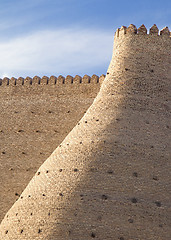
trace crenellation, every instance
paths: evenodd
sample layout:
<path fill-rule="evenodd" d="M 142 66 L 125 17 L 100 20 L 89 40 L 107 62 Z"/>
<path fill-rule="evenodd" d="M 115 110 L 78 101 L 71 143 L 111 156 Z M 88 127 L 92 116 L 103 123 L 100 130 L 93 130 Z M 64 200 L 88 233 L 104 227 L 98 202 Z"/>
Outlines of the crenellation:
<path fill-rule="evenodd" d="M 171 37 L 170 36 L 170 32 L 168 27 L 164 27 L 160 32 L 160 35 L 164 36 L 163 35 Z"/>
<path fill-rule="evenodd" d="M 100 86 L 104 80 L 106 76 L 107 75 L 102 74 L 99 78 L 99 80 Z"/>
<path fill-rule="evenodd" d="M 8 77 L 4 77 L 2 80 L 2 85 L 6 86 L 10 84 L 9 83 L 10 79 Z"/>
<path fill-rule="evenodd" d="M 128 38 L 129 34 L 132 38 L 135 35 L 141 35 L 156 36 L 169 36 L 170 38 L 171 34 L 171 33 L 168 27 L 163 28 L 160 32 L 160 35 L 159 34 L 159 30 L 157 26 L 156 25 L 155 23 L 151 28 L 150 27 L 149 34 L 147 34 L 147 29 L 144 24 L 142 25 L 137 29 L 135 25 L 131 24 L 130 24 L 128 28 L 126 26 L 122 26 L 122 27 L 117 29 L 115 33 L 115 38 L 117 42 L 117 38 L 125 36 L 127 36 Z"/>
<path fill-rule="evenodd" d="M 73 79 L 73 83 L 75 84 L 80 83 L 82 83 L 82 77 L 78 75 L 76 75 Z"/>
<path fill-rule="evenodd" d="M 67 75 L 65 79 L 65 84 L 72 84 L 73 82 L 73 77 L 71 75 Z"/>
<path fill-rule="evenodd" d="M 122 26 L 119 30 L 119 36 L 121 37 L 126 34 L 127 28 L 126 26 Z"/>
<path fill-rule="evenodd" d="M 82 79 L 82 83 L 87 84 L 85 83 L 90 83 L 91 79 L 89 75 L 85 74 L 87 75 L 84 75 Z"/>
<path fill-rule="evenodd" d="M 131 24 L 130 24 L 126 31 L 127 34 L 137 34 L 137 29 L 135 25 Z"/>
<path fill-rule="evenodd" d="M 13 77 L 12 77 L 9 82 L 9 85 L 14 85 L 12 86 L 17 85 L 17 78 Z"/>
<path fill-rule="evenodd" d="M 28 86 L 32 85 L 32 81 L 33 81 L 31 77 L 27 76 L 24 80 L 24 86 Z"/>
<path fill-rule="evenodd" d="M 149 32 L 150 35 L 157 35 L 158 37 L 159 33 L 159 30 L 157 26 L 156 25 L 155 23 L 150 29 Z"/>
<path fill-rule="evenodd" d="M 91 78 L 90 84 L 91 83 L 95 84 L 99 83 L 99 77 L 97 75 L 93 74 Z"/>
<path fill-rule="evenodd" d="M 92 77 L 88 76 L 89 75 L 84 75 L 83 78 L 81 76 L 77 75 L 74 77 L 70 75 L 67 75 L 66 78 L 61 75 L 57 76 L 59 77 L 53 76 L 50 77 L 44 76 L 41 78 L 39 76 L 35 76 L 32 78 L 28 76 L 24 79 L 23 77 L 20 77 L 17 79 L 13 77 L 10 79 L 6 77 L 1 80 L 0 82 L 0 86 L 8 86 L 6 85 L 15 86 L 36 86 L 40 85 L 44 86 L 45 85 L 72 84 L 82 84 L 80 83 L 88 84 L 93 83 L 91 84 L 96 84 L 102 81 L 103 81 L 105 75 L 103 75 L 100 77 L 94 74 Z"/>
<path fill-rule="evenodd" d="M 52 75 L 51 77 L 50 75 L 49 82 L 48 84 L 51 85 L 56 85 L 57 81 L 57 77 Z"/>
<path fill-rule="evenodd" d="M 57 79 L 57 84 L 64 84 L 65 82 L 65 77 L 64 77 L 61 75 L 59 75 Z"/>
<path fill-rule="evenodd" d="M 137 33 L 141 35 L 146 35 L 147 33 L 147 29 L 143 23 L 139 28 L 138 27 Z"/>
<path fill-rule="evenodd" d="M 49 79 L 47 76 L 43 76 L 41 80 L 41 85 L 48 85 Z"/>
<path fill-rule="evenodd" d="M 33 85 L 40 85 L 41 81 L 41 78 L 38 76 L 34 76 L 33 79 Z"/>
<path fill-rule="evenodd" d="M 19 77 L 17 80 L 17 86 L 25 85 L 24 84 L 25 82 L 23 77 Z"/>

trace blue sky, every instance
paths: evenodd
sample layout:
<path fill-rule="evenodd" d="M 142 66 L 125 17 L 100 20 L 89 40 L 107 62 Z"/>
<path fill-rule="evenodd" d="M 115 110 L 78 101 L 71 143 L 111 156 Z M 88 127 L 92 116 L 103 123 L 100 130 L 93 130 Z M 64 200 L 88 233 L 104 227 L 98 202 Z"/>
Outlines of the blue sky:
<path fill-rule="evenodd" d="M 63 75 L 82 75 L 86 74 L 90 75 L 95 74 L 100 75 L 106 73 L 112 55 L 113 39 L 115 30 L 123 25 L 128 26 L 132 23 L 138 27 L 144 23 L 148 29 L 155 23 L 160 30 L 167 25 L 171 30 L 171 0 L 140 0 L 122 0 L 118 1 L 112 0 L 0 0 L 0 51 L 1 55 L 0 62 L 0 78 L 6 76 L 11 77 L 28 76 L 32 77 L 36 75 L 40 76 Z"/>

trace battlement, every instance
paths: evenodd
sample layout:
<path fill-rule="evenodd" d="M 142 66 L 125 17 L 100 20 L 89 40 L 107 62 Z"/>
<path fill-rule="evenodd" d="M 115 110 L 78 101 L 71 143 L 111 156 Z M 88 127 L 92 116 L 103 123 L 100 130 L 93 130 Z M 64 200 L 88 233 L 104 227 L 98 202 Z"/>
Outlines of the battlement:
<path fill-rule="evenodd" d="M 147 29 L 144 24 L 142 25 L 137 29 L 136 25 L 130 24 L 128 28 L 126 26 L 122 26 L 122 27 L 117 29 L 115 35 L 117 37 L 121 37 L 125 35 L 145 35 L 154 36 L 169 37 L 167 38 L 171 39 L 171 33 L 168 27 L 164 27 L 159 33 L 159 30 L 155 23 L 149 30 L 149 34 L 147 33 Z"/>
<path fill-rule="evenodd" d="M 18 79 L 13 77 L 10 79 L 6 77 L 5 77 L 2 79 L 0 79 L 0 86 L 17 86 L 40 85 L 51 85 L 70 84 L 91 84 L 89 83 L 95 84 L 102 83 L 105 77 L 105 76 L 103 73 L 100 77 L 94 74 L 91 77 L 87 75 L 85 75 L 82 77 L 78 75 L 77 75 L 74 77 L 73 77 L 69 75 L 65 77 L 61 75 L 57 77 L 56 76 L 52 76 L 50 77 L 44 76 L 41 78 L 37 76 L 32 77 L 34 78 L 26 77 L 27 78 L 19 77 Z"/>

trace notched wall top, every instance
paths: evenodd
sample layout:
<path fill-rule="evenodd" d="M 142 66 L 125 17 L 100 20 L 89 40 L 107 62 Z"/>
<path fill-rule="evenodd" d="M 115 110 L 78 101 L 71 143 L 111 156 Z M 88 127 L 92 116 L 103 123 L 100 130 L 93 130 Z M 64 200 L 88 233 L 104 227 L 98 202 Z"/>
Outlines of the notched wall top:
<path fill-rule="evenodd" d="M 131 24 L 130 24 L 128 28 L 125 26 L 120 27 L 122 28 L 118 28 L 115 34 L 115 36 L 119 37 L 125 35 L 130 35 L 128 34 L 132 35 L 136 34 L 141 35 L 147 35 L 147 29 L 144 24 L 142 25 L 137 29 L 135 25 Z M 168 27 L 163 28 L 160 32 L 159 34 L 159 30 L 158 28 L 155 24 L 150 28 L 148 36 L 149 35 L 164 36 L 168 36 L 169 39 L 171 39 L 171 35 L 170 31 Z"/>
<path fill-rule="evenodd" d="M 89 84 L 89 83 L 93 84 L 102 83 L 105 77 L 105 75 L 101 75 L 100 77 L 94 74 L 91 77 L 87 75 L 85 75 L 82 77 L 78 75 L 77 75 L 74 77 L 73 77 L 69 75 L 65 77 L 64 77 L 61 75 L 57 77 L 55 76 L 51 76 L 50 78 L 46 76 L 43 76 L 41 79 L 39 76 L 35 76 L 32 78 L 28 77 L 24 78 L 20 77 L 18 79 L 13 77 L 10 79 L 7 77 L 2 78 L 4 79 L 0 79 L 0 86 L 6 86 L 11 85 L 15 86 L 15 85 L 19 86 L 24 85 L 51 85 L 70 84 Z"/>

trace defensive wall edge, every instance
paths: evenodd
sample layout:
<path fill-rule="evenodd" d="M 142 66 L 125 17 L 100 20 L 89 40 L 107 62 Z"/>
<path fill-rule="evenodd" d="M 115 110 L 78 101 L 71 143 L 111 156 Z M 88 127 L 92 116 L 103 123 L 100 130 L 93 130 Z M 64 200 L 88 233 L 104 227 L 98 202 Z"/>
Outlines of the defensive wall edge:
<path fill-rule="evenodd" d="M 7 77 L 2 78 L 4 79 L 0 79 L 0 87 L 7 86 L 24 86 L 33 85 L 31 86 L 38 85 L 54 85 L 73 84 L 99 84 L 97 83 L 101 84 L 103 81 L 105 77 L 105 75 L 101 75 L 100 77 L 94 74 L 94 75 L 91 76 L 85 75 L 82 77 L 78 75 L 77 75 L 74 77 L 73 77 L 69 75 L 65 77 L 64 77 L 61 75 L 57 77 L 56 76 L 52 76 L 50 77 L 44 76 L 41 78 L 37 76 L 33 77 L 34 78 L 26 77 L 27 78 L 19 77 L 18 79 L 13 77 L 10 79 Z"/>
<path fill-rule="evenodd" d="M 163 28 L 163 29 L 159 31 L 159 30 L 155 23 L 149 30 L 149 33 L 147 33 L 147 29 L 144 24 L 142 25 L 138 28 L 135 26 L 136 25 L 130 24 L 128 28 L 126 26 L 122 26 L 122 27 L 117 29 L 115 33 L 115 37 L 120 37 L 124 35 L 128 35 L 130 34 L 135 35 L 133 34 L 139 35 L 156 36 L 160 37 L 158 38 L 167 37 L 169 39 L 171 39 L 171 33 L 168 27 L 167 26 Z"/>

